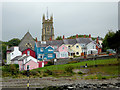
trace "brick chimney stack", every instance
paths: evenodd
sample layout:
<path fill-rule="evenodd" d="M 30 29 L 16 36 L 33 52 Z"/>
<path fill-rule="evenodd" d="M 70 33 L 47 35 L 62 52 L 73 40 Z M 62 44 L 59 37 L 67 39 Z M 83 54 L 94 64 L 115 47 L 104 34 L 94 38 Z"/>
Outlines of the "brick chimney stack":
<path fill-rule="evenodd" d="M 86 36 L 87 35 L 84 35 L 84 39 Z"/>
<path fill-rule="evenodd" d="M 63 39 L 65 39 L 65 36 L 63 34 Z"/>
<path fill-rule="evenodd" d="M 51 41 L 52 39 L 50 36 L 49 40 Z"/>
<path fill-rule="evenodd" d="M 91 34 L 89 34 L 89 38 L 91 38 Z"/>
<path fill-rule="evenodd" d="M 37 42 L 37 36 L 35 41 Z"/>
<path fill-rule="evenodd" d="M 78 38 L 78 34 L 76 34 L 76 38 Z"/>

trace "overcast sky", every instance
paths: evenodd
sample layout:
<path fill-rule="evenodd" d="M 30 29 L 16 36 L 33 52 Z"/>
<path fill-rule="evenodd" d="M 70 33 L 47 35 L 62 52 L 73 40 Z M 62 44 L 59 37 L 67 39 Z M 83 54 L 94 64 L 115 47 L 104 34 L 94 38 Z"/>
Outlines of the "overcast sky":
<path fill-rule="evenodd" d="M 116 2 L 65 2 L 57 2 L 53 3 L 53 2 L 48 3 L 46 2 L 42 3 L 38 2 L 4 2 L 2 5 L 2 39 L 5 41 L 7 41 L 13 38 L 17 38 L 22 39 L 22 38 L 28 30 L 29 28 L 29 31 L 33 37 L 33 38 L 37 37 L 39 41 L 40 39 L 41 41 L 42 29 L 42 17 L 45 12 L 46 15 L 47 11 L 47 6 L 48 8 L 48 12 L 49 16 L 53 13 L 55 37 L 65 35 L 65 37 L 78 34 L 90 34 L 94 37 L 95 37 L 99 36 L 104 37 L 105 35 L 110 29 L 114 31 L 118 30 L 118 3 Z"/>

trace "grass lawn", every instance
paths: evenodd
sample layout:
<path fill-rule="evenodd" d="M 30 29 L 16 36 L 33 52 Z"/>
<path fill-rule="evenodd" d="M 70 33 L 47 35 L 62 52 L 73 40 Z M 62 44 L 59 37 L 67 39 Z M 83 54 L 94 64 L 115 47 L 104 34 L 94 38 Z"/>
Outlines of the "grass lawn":
<path fill-rule="evenodd" d="M 36 70 L 40 71 L 38 70 L 43 71 L 47 69 L 50 70 L 64 70 L 66 66 L 73 66 L 75 68 L 80 68 L 80 66 L 83 66 L 87 63 L 88 66 L 95 65 L 95 64 L 99 65 L 103 65 L 114 64 L 118 64 L 118 62 L 116 58 L 112 58 L 112 59 L 98 60 L 95 60 L 85 61 L 77 63 L 70 64 L 58 65 L 54 65 L 48 66 L 41 68 L 33 69 Z"/>

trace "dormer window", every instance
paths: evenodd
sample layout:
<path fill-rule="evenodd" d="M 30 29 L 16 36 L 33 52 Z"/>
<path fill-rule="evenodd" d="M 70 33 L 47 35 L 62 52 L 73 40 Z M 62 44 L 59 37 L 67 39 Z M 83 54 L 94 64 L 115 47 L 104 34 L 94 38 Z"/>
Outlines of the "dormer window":
<path fill-rule="evenodd" d="M 62 49 L 64 50 L 64 46 Z"/>
<path fill-rule="evenodd" d="M 77 48 L 79 48 L 78 44 L 76 47 Z"/>

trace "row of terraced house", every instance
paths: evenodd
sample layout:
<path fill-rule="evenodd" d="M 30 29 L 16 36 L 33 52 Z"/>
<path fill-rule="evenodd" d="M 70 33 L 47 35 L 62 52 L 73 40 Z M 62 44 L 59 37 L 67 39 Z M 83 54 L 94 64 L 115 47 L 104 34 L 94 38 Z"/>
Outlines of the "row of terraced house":
<path fill-rule="evenodd" d="M 9 48 L 7 48 L 7 64 L 19 64 L 19 69 L 22 70 L 27 70 L 27 68 L 32 69 L 38 68 L 40 67 L 44 67 L 45 63 L 46 65 L 48 61 L 52 59 L 72 58 L 74 58 L 76 56 L 78 57 L 86 55 L 95 54 L 99 54 L 101 51 L 101 44 L 97 42 L 99 41 L 98 37 L 97 40 L 93 41 L 90 34 L 89 37 L 84 37 L 78 38 L 78 36 L 77 34 L 75 39 L 66 39 L 63 35 L 63 40 L 57 40 L 39 41 L 33 39 L 33 38 L 29 32 L 27 32 L 23 38 L 18 46 L 14 46 Z"/>

